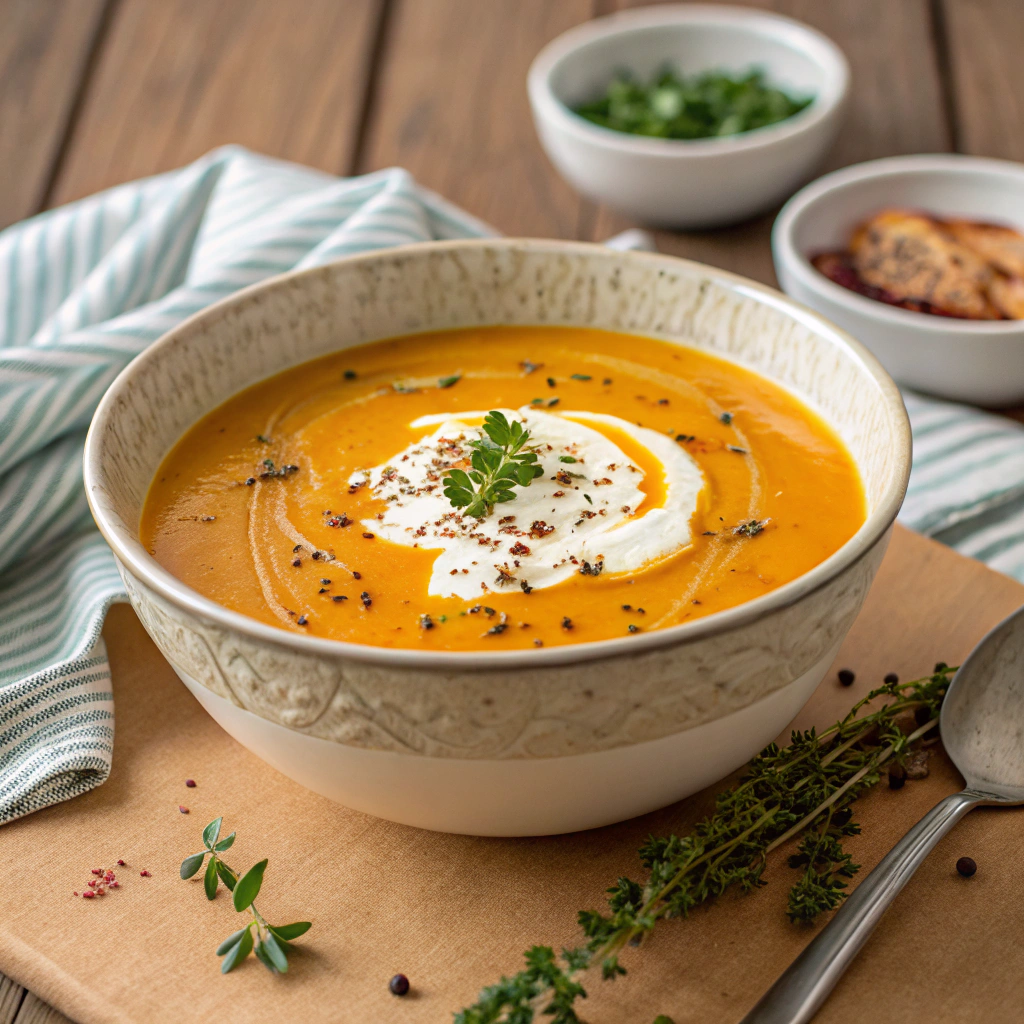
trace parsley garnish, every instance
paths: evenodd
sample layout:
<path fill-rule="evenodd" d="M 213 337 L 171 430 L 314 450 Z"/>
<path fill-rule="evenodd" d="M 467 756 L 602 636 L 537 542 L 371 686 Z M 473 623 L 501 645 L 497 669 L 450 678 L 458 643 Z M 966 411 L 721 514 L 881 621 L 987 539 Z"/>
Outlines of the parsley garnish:
<path fill-rule="evenodd" d="M 812 97 L 794 97 L 768 84 L 762 71 L 754 70 L 739 76 L 713 71 L 683 79 L 667 69 L 646 86 L 620 74 L 612 80 L 601 97 L 574 108 L 576 114 L 594 123 L 620 132 L 672 139 L 696 139 L 733 135 L 774 124 L 800 112 L 812 102 Z"/>
<path fill-rule="evenodd" d="M 509 422 L 500 411 L 492 410 L 486 415 L 483 426 L 484 436 L 466 445 L 473 450 L 471 458 L 472 470 L 451 469 L 445 477 L 444 493 L 454 508 L 465 508 L 466 514 L 482 519 L 491 513 L 495 504 L 513 501 L 515 486 L 527 487 L 535 479 L 544 474 L 537 455 L 528 445 L 530 434 L 519 421 Z"/>

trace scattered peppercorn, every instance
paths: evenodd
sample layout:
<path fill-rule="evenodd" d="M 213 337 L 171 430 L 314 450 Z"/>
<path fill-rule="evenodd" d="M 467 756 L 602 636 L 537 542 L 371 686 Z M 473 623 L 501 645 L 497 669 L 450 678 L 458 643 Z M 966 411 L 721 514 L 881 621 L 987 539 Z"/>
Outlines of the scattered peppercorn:
<path fill-rule="evenodd" d="M 624 610 L 628 611 L 632 610 L 632 606 L 629 604 L 624 604 L 621 606 L 623 611 Z"/>
<path fill-rule="evenodd" d="M 297 620 L 297 625 L 303 626 L 308 624 L 308 618 L 306 614 L 304 614 L 299 616 Z"/>
<path fill-rule="evenodd" d="M 346 595 L 336 595 L 332 597 L 332 601 L 336 603 L 342 602 L 348 599 Z"/>
<path fill-rule="evenodd" d="M 369 608 L 372 604 L 372 600 L 368 592 L 364 591 L 360 593 L 360 598 L 365 608 Z"/>
<path fill-rule="evenodd" d="M 191 788 L 196 788 L 196 781 L 190 778 L 185 781 L 186 787 Z M 124 862 L 119 860 L 117 864 L 123 865 Z"/>
<path fill-rule="evenodd" d="M 891 790 L 897 790 L 902 788 L 905 784 L 907 776 L 906 770 L 900 764 L 892 764 L 888 771 L 888 785 Z"/>
<path fill-rule="evenodd" d="M 245 486 L 253 486 L 256 482 L 256 477 L 250 477 L 245 480 Z"/>
<path fill-rule="evenodd" d="M 629 633 L 634 633 L 639 632 L 640 627 L 637 626 L 637 625 L 630 623 L 627 628 Z"/>
<path fill-rule="evenodd" d="M 410 991 L 410 983 L 408 978 L 403 974 L 399 973 L 391 978 L 389 984 L 389 989 L 391 993 L 397 996 L 404 996 Z"/>
<path fill-rule="evenodd" d="M 561 625 L 563 629 L 568 630 L 573 629 L 573 624 L 571 619 L 566 615 L 562 620 Z"/>
<path fill-rule="evenodd" d="M 726 425 L 730 425 L 732 421 L 732 414 L 728 412 L 723 412 L 719 417 L 721 422 Z"/>
<path fill-rule="evenodd" d="M 189 809 L 182 805 L 178 805 L 178 809 L 181 814 L 189 814 Z"/>
<path fill-rule="evenodd" d="M 962 857 L 957 860 L 955 867 L 958 873 L 963 877 L 971 877 L 977 872 L 977 864 L 971 857 Z"/>
<path fill-rule="evenodd" d="M 328 578 L 321 578 L 320 582 L 321 582 L 322 585 L 329 585 L 332 581 Z"/>
<path fill-rule="evenodd" d="M 362 577 L 361 573 L 357 571 L 353 571 L 352 574 L 353 578 L 359 581 Z"/>
<path fill-rule="evenodd" d="M 899 681 L 899 676 L 895 673 L 889 673 L 885 675 L 883 682 L 889 685 L 896 685 Z"/>
<path fill-rule="evenodd" d="M 375 534 L 371 532 L 363 532 L 362 536 L 366 539 L 374 539 Z"/>
<path fill-rule="evenodd" d="M 292 565 L 295 567 L 301 567 L 301 559 L 297 558 L 293 560 Z"/>
<path fill-rule="evenodd" d="M 117 865 L 120 866 L 126 866 L 126 862 L 122 859 L 118 859 L 117 861 Z"/>
<path fill-rule="evenodd" d="M 846 669 L 840 669 L 838 672 L 838 679 L 841 685 L 846 686 L 851 686 L 855 680 L 855 674 L 852 670 Z"/>
<path fill-rule="evenodd" d="M 343 374 L 344 379 L 349 380 L 354 380 L 357 376 L 356 371 L 350 369 L 346 369 Z"/>
<path fill-rule="evenodd" d="M 151 877 L 151 873 L 148 870 L 144 869 L 140 871 L 140 876 L 143 877 Z"/>
<path fill-rule="evenodd" d="M 429 630 L 434 628 L 435 624 L 430 615 L 425 613 L 419 617 L 419 624 L 422 629 Z"/>

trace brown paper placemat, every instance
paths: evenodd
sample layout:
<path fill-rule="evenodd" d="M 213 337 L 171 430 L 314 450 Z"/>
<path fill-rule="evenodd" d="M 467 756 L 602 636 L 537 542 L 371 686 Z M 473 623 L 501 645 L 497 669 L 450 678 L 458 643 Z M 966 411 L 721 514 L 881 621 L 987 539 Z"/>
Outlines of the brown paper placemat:
<path fill-rule="evenodd" d="M 5 885 L 0 914 L 0 969 L 82 1024 L 173 1022 L 446 1022 L 485 985 L 518 968 L 527 945 L 574 943 L 576 909 L 601 905 L 603 889 L 622 873 L 638 875 L 636 850 L 647 834 L 682 829 L 709 806 L 707 794 L 622 825 L 564 837 L 506 840 L 443 835 L 395 825 L 339 807 L 299 787 L 238 746 L 207 717 L 156 651 L 129 608 L 114 608 L 106 628 L 118 711 L 114 769 L 108 783 L 84 796 L 0 829 L 0 857 Z M 940 844 L 899 898 L 817 1019 L 825 1022 L 1024 1021 L 1023 860 L 1018 842 L 1024 811 L 974 812 Z M 624 957 L 630 975 L 613 983 L 592 982 L 584 1016 L 594 1024 L 648 1024 L 660 1012 L 682 1024 L 738 1021 L 814 932 L 788 923 L 784 911 L 791 873 L 781 852 L 770 861 L 767 887 L 749 896 L 729 896 L 685 921 L 664 924 L 644 946 Z M 856 685 L 843 690 L 831 672 L 797 721 L 802 726 L 831 723 L 888 670 L 909 678 L 929 671 L 936 660 L 959 661 L 990 626 L 1024 602 L 1024 586 L 899 528 L 875 586 L 837 661 L 857 671 Z M 254 959 L 224 978 L 212 950 L 243 922 L 223 892 L 208 904 L 198 879 L 180 881 L 178 863 L 198 847 L 201 828 L 219 814 L 239 836 L 228 861 L 240 869 L 269 856 L 260 907 L 272 921 L 313 920 L 287 977 L 273 977 Z M 894 792 L 882 786 L 862 800 L 857 815 L 866 832 L 850 844 L 857 861 L 870 868 L 916 819 L 961 782 L 943 755 L 937 755 L 929 778 Z M 122 859 L 122 889 L 91 901 L 75 898 L 94 868 Z M 387 981 L 398 970 L 410 976 L 414 991 L 403 1000 L 388 994 Z M 978 875 L 965 881 L 952 868 L 961 854 L 978 861 Z"/>

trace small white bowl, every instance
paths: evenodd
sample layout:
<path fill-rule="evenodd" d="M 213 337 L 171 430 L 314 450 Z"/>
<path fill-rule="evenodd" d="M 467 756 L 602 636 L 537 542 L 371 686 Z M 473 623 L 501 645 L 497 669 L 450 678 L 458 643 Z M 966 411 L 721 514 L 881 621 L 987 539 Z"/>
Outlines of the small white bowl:
<path fill-rule="evenodd" d="M 845 56 L 827 37 L 793 19 L 740 7 L 683 4 L 637 9 L 588 22 L 557 37 L 540 52 L 529 70 L 528 89 L 536 127 L 545 151 L 562 175 L 580 192 L 650 225 L 696 229 L 740 221 L 767 209 L 789 196 L 818 166 L 838 131 L 850 77 Z M 573 113 L 571 107 L 601 94 L 616 71 L 627 70 L 644 82 L 667 66 L 686 76 L 715 69 L 736 73 L 762 68 L 770 81 L 795 95 L 814 94 L 814 101 L 801 112 L 777 124 L 733 136 L 700 140 L 671 140 L 632 135 L 598 126 Z"/>
<path fill-rule="evenodd" d="M 902 384 L 945 398 L 990 406 L 1008 405 L 1024 400 L 1024 321 L 970 321 L 937 316 L 886 305 L 839 286 L 813 268 L 809 258 L 820 252 L 845 248 L 856 225 L 884 207 L 913 208 L 943 217 L 963 217 L 999 223 L 1024 231 L 1024 166 L 1010 162 L 957 155 L 920 155 L 870 161 L 828 174 L 804 188 L 785 205 L 774 225 L 772 243 L 776 274 L 784 291 L 844 328 L 872 350 L 889 372 Z"/>

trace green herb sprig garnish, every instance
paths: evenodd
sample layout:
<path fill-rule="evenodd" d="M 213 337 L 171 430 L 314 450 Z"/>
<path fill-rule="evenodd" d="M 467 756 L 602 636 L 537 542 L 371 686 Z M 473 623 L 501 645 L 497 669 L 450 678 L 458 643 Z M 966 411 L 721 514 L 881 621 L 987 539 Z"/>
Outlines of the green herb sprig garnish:
<path fill-rule="evenodd" d="M 691 77 L 680 77 L 667 69 L 646 86 L 625 75 L 619 75 L 610 82 L 604 96 L 574 108 L 575 113 L 596 124 L 621 132 L 660 138 L 689 140 L 733 135 L 774 124 L 798 113 L 813 101 L 810 97 L 796 98 L 767 84 L 763 71 L 756 70 L 737 76 L 721 72 L 708 72 Z"/>
<path fill-rule="evenodd" d="M 476 1003 L 455 1014 L 454 1024 L 522 1024 L 543 1020 L 558 1024 L 579 1024 L 575 1003 L 587 994 L 581 980 L 595 970 L 607 981 L 627 972 L 618 957 L 626 947 L 638 945 L 662 920 L 687 917 L 693 909 L 736 887 L 745 893 L 763 885 L 768 854 L 789 841 L 799 839 L 798 851 L 788 861 L 801 874 L 789 893 L 788 915 L 793 922 L 807 922 L 842 903 L 847 882 L 858 869 L 844 849 L 843 841 L 861 830 L 851 819 L 852 802 L 880 780 L 883 768 L 890 763 L 902 764 L 913 746 L 938 725 L 938 713 L 955 669 L 940 663 L 931 676 L 901 684 L 895 679 L 865 696 L 841 721 L 822 731 L 793 732 L 789 746 L 770 745 L 750 763 L 736 785 L 718 795 L 714 812 L 684 836 L 651 837 L 639 852 L 647 880 L 620 879 L 609 889 L 606 911 L 584 910 L 577 917 L 586 941 L 558 957 L 550 946 L 535 946 L 526 952 L 526 968 L 482 990 Z M 860 716 L 868 702 L 885 700 L 879 709 Z M 907 733 L 900 726 L 910 718 L 917 726 Z"/>
<path fill-rule="evenodd" d="M 510 423 L 500 411 L 493 410 L 487 413 L 483 425 L 484 436 L 466 444 L 472 451 L 470 472 L 451 468 L 444 478 L 444 494 L 454 508 L 464 508 L 467 515 L 481 519 L 492 513 L 495 504 L 512 501 L 515 497 L 514 488 L 527 486 L 544 473 L 535 450 L 527 445 L 531 434 L 516 419 Z"/>
<path fill-rule="evenodd" d="M 241 929 L 233 933 L 218 946 L 216 954 L 224 957 L 220 972 L 228 973 L 255 951 L 257 958 L 273 973 L 285 973 L 288 968 L 287 954 L 291 942 L 309 930 L 311 922 L 297 922 L 281 926 L 270 925 L 257 910 L 254 902 L 261 888 L 263 877 L 268 861 L 264 858 L 241 877 L 218 856 L 232 847 L 235 837 L 234 831 L 223 839 L 219 838 L 222 821 L 220 817 L 207 825 L 203 832 L 204 850 L 188 857 L 180 864 L 181 879 L 191 878 L 202 868 L 205 858 L 209 856 L 204 876 L 204 890 L 209 901 L 214 899 L 221 881 L 231 893 L 236 912 L 250 911 L 253 919 Z"/>

